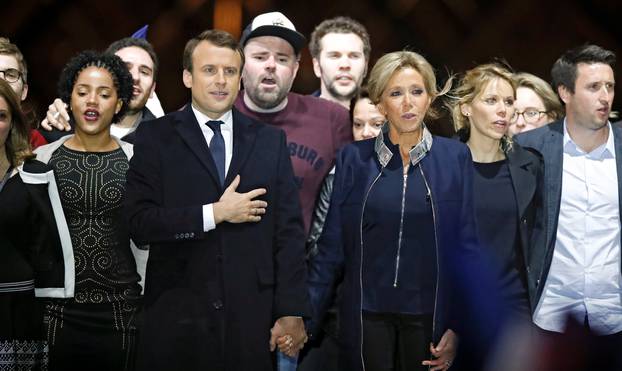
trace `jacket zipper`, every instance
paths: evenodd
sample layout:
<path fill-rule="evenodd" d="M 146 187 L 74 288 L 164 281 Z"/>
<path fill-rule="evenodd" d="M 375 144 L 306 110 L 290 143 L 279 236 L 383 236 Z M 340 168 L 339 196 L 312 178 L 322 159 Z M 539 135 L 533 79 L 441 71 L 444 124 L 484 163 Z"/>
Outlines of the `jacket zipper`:
<path fill-rule="evenodd" d="M 402 201 L 401 199 L 401 211 L 400 224 L 398 238 L 398 244 L 396 257 L 395 264 L 395 273 L 394 278 L 393 287 L 398 287 L 398 277 L 400 258 L 401 249 L 402 245 L 403 227 L 404 222 L 405 200 L 406 195 L 408 174 L 406 172 L 403 176 Z"/>
<path fill-rule="evenodd" d="M 363 235 L 362 231 L 364 214 L 367 200 L 371 191 L 371 190 L 382 174 L 384 167 L 381 167 L 380 171 L 369 187 L 363 200 L 360 222 L 360 246 L 361 250 L 360 255 L 359 274 L 360 296 L 360 306 L 359 310 L 360 316 L 360 332 L 361 336 L 360 345 L 360 353 L 361 363 L 363 371 L 365 371 L 365 365 L 362 351 L 363 345 L 363 324 L 362 311 L 363 289 L 362 276 L 363 254 Z"/>
<path fill-rule="evenodd" d="M 424 173 L 423 169 L 422 164 L 419 164 L 419 168 L 425 184 L 430 200 L 432 208 L 432 212 L 434 228 L 435 247 L 436 255 L 437 272 L 436 277 L 436 281 L 435 294 L 433 315 L 432 332 L 433 338 L 436 332 L 436 324 L 437 304 L 439 284 L 440 273 L 440 257 L 438 249 L 437 230 L 436 215 L 434 202 L 432 193 L 427 180 Z"/>

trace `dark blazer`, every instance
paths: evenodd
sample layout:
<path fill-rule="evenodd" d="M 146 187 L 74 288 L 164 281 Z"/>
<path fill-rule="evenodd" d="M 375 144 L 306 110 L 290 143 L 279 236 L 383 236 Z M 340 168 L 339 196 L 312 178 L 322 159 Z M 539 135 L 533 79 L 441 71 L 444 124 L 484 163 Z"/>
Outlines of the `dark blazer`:
<path fill-rule="evenodd" d="M 333 192 L 326 222 L 318 244 L 318 253 L 309 263 L 309 288 L 315 315 L 310 325 L 312 332 L 316 331 L 321 319 L 332 299 L 333 282 L 343 270 L 342 299 L 339 304 L 340 326 L 341 370 L 362 370 L 362 335 L 361 322 L 362 310 L 361 297 L 363 289 L 361 278 L 362 255 L 364 250 L 361 239 L 361 220 L 364 210 L 363 199 L 381 171 L 382 153 L 376 151 L 380 138 L 353 143 L 343 148 L 338 157 Z M 473 168 L 470 152 L 465 145 L 453 140 L 434 136 L 431 149 L 419 163 L 430 191 L 437 244 L 438 280 L 436 284 L 437 293 L 434 311 L 433 340 L 435 344 L 449 327 L 458 332 L 457 312 L 463 309 L 456 299 L 469 279 L 471 264 L 479 254 L 473 202 Z"/>
<path fill-rule="evenodd" d="M 304 235 L 300 206 L 284 132 L 253 120 L 233 109 L 234 144 L 232 160 L 225 181 L 227 187 L 238 173 L 242 179 L 236 191 L 243 193 L 262 186 L 268 190 L 262 198 L 269 203 L 261 222 L 234 224 L 223 222 L 207 233 L 203 232 L 202 205 L 218 201 L 224 189 L 219 183 L 216 167 L 189 103 L 183 110 L 169 114 L 139 128 L 136 135 L 134 153 L 127 175 L 126 204 L 131 233 L 137 242 L 150 245 L 145 294 L 145 318 L 139 362 L 144 370 L 272 370 L 272 359 L 268 345 L 270 330 L 276 319 L 282 316 L 309 316 L 309 306 L 305 284 Z"/>
<path fill-rule="evenodd" d="M 515 137 L 515 141 L 527 148 L 532 148 L 541 153 L 544 160 L 544 194 L 545 216 L 545 232 L 533 237 L 541 241 L 534 241 L 532 252 L 529 257 L 528 281 L 530 290 L 530 296 L 533 308 L 537 306 L 547 278 L 553 255 L 556 239 L 561 198 L 563 166 L 563 119 L 557 121 L 534 130 L 523 133 Z M 618 186 L 620 197 L 622 197 L 622 129 L 620 123 L 612 124 L 617 163 Z M 619 202 L 622 214 L 622 198 Z"/>

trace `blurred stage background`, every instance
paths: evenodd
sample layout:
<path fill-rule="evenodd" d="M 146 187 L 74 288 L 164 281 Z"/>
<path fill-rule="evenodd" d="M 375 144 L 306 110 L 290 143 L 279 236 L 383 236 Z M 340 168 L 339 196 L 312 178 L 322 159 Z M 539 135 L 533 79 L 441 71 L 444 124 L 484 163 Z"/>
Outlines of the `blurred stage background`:
<path fill-rule="evenodd" d="M 56 94 L 56 83 L 61 69 L 71 56 L 84 49 L 104 49 L 110 42 L 132 34 L 145 24 L 149 25 L 148 40 L 153 44 L 161 61 L 156 90 L 166 112 L 178 109 L 190 98 L 182 83 L 181 57 L 186 40 L 208 28 L 224 29 L 239 37 L 243 28 L 258 14 L 277 10 L 283 12 L 308 39 L 315 26 L 324 19 L 340 15 L 348 15 L 362 22 L 371 34 L 372 52 L 370 67 L 383 53 L 408 48 L 423 54 L 437 70 L 440 85 L 450 73 L 461 72 L 478 64 L 498 58 L 506 60 L 515 70 L 531 72 L 549 81 L 551 65 L 562 52 L 571 47 L 588 42 L 598 44 L 618 54 L 617 78 L 622 67 L 622 0 L 326 0 L 293 1 L 277 0 L 181 0 L 173 1 L 155 0 L 145 1 L 108 0 L 102 1 L 71 0 L 63 1 L 41 0 L 3 0 L 3 19 L 0 25 L 0 35 L 10 38 L 23 51 L 29 67 L 29 95 L 27 100 L 41 119 Z M 308 49 L 305 48 L 293 91 L 306 94 L 317 89 L 320 85 L 313 73 Z M 447 135 L 452 132 L 445 118 L 432 127 L 435 132 Z M 622 82 L 616 86 L 617 98 L 614 102 L 614 110 L 622 110 Z"/>

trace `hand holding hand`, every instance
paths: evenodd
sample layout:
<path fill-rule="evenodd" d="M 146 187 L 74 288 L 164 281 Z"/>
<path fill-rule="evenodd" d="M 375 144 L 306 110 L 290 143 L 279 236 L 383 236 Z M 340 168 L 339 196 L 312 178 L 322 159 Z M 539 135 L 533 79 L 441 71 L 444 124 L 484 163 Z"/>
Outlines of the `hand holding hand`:
<path fill-rule="evenodd" d="M 270 346 L 270 350 L 274 351 L 278 343 L 280 351 L 288 356 L 293 357 L 303 348 L 308 339 L 305 331 L 303 318 L 291 316 L 286 316 L 278 319 L 271 330 Z"/>
<path fill-rule="evenodd" d="M 434 371 L 439 370 L 446 370 L 450 368 L 455 358 L 458 344 L 458 336 L 450 329 L 446 330 L 441 339 L 435 348 L 431 342 L 430 347 L 430 351 L 434 359 L 421 362 L 424 365 L 431 366 L 430 370 Z"/>
<path fill-rule="evenodd" d="M 225 221 L 232 223 L 257 222 L 261 221 L 261 215 L 266 213 L 267 202 L 260 200 L 253 200 L 266 193 L 266 189 L 262 188 L 258 188 L 245 193 L 237 193 L 236 190 L 240 182 L 240 177 L 238 174 L 230 185 L 225 190 L 219 201 L 213 204 L 214 219 L 216 224 Z"/>
<path fill-rule="evenodd" d="M 49 106 L 46 114 L 46 118 L 41 122 L 41 127 L 46 130 L 50 132 L 54 128 L 64 131 L 70 131 L 71 127 L 69 123 L 70 118 L 67 109 L 67 105 L 63 101 L 58 98 L 56 98 L 53 103 Z"/>

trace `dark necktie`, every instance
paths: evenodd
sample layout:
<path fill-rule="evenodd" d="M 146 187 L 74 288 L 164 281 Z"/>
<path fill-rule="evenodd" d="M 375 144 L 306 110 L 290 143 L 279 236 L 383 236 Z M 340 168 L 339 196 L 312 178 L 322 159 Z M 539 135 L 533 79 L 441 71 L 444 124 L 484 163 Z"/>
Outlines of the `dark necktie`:
<path fill-rule="evenodd" d="M 225 123 L 221 121 L 209 121 L 205 124 L 213 131 L 213 136 L 210 142 L 209 147 L 212 156 L 217 168 L 220 180 L 221 185 L 225 184 L 224 183 L 225 173 L 225 146 L 224 139 L 222 135 L 220 126 Z"/>

